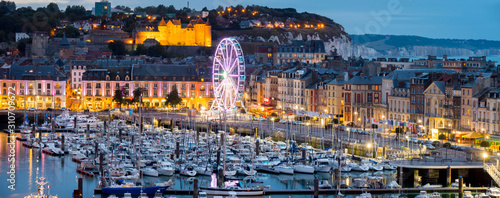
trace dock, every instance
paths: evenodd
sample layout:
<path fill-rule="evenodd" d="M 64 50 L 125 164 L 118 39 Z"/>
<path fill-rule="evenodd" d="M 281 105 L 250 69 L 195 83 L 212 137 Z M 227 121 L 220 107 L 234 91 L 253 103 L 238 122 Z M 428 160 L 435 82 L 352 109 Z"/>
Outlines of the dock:
<path fill-rule="evenodd" d="M 459 189 L 455 187 L 455 188 L 450 187 L 448 188 L 402 188 L 370 189 L 340 189 L 340 193 L 345 195 L 349 195 L 360 194 L 366 192 L 373 194 L 399 194 L 400 192 L 417 194 L 421 191 L 433 192 L 446 193 L 458 193 Z M 264 195 L 314 195 L 314 190 L 310 189 L 303 189 L 299 190 L 264 190 Z M 174 189 L 168 189 L 162 194 L 167 195 L 193 195 L 193 190 L 189 189 L 178 190 Z M 339 191 L 336 189 L 319 189 L 319 195 L 329 195 L 338 194 Z M 463 191 L 481 192 L 485 192 L 489 188 L 483 187 L 466 187 Z M 102 194 L 102 188 L 97 188 L 93 190 L 95 194 Z M 202 190 L 199 191 L 202 192 Z"/>

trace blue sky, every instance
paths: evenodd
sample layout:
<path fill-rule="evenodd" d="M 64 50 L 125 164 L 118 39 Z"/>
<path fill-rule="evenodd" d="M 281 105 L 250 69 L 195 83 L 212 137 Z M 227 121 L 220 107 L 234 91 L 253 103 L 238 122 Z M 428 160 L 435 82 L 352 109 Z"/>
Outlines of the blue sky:
<path fill-rule="evenodd" d="M 481 39 L 500 40 L 500 0 L 480 0 L 476 1 L 464 0 L 340 0 L 214 0 L 189 0 L 190 7 L 199 10 L 204 7 L 211 9 L 221 5 L 225 6 L 241 4 L 245 6 L 254 4 L 277 8 L 291 7 L 296 9 L 300 12 L 309 12 L 327 16 L 343 26 L 349 34 L 359 34 L 368 33 L 402 35 L 413 35 L 438 38 Z M 90 10 L 96 0 L 14 0 L 18 6 L 30 6 L 35 7 L 44 6 L 51 2 L 57 2 L 62 10 L 68 5 L 82 4 Z M 125 5 L 130 7 L 155 5 L 173 5 L 178 8 L 187 6 L 187 0 L 149 0 L 145 1 L 129 0 L 111 0 L 112 6 Z"/>

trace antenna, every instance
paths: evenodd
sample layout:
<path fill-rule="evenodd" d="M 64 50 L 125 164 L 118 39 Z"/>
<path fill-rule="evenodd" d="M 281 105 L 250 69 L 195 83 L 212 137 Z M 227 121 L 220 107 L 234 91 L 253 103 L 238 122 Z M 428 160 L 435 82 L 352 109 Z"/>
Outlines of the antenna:
<path fill-rule="evenodd" d="M 187 8 L 189 8 L 189 1 L 187 1 Z"/>

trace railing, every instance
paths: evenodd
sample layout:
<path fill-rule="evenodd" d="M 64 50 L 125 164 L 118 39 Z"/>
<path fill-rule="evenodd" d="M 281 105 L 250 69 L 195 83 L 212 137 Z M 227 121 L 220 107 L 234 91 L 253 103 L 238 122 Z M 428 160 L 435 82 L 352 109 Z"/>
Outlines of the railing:
<path fill-rule="evenodd" d="M 484 170 L 490 175 L 497 185 L 498 187 L 500 184 L 500 173 L 497 168 L 493 165 L 490 165 L 485 163 L 484 166 Z"/>

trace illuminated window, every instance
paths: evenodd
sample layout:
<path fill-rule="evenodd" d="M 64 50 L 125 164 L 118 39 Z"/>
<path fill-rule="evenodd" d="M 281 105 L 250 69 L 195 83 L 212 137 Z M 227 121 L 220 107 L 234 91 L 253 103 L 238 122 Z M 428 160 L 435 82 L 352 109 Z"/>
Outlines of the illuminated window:
<path fill-rule="evenodd" d="M 104 5 L 104 9 L 107 9 L 109 7 L 105 6 Z"/>

